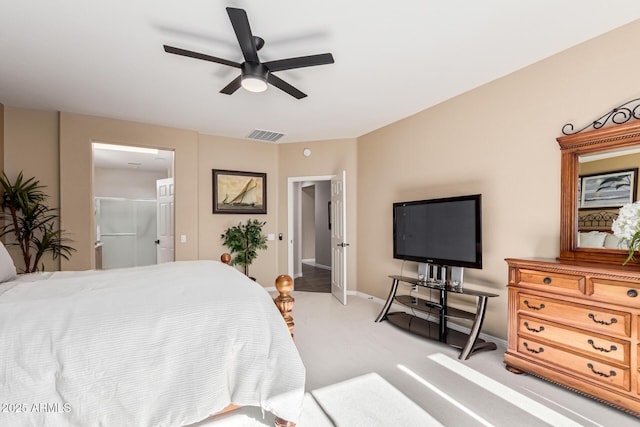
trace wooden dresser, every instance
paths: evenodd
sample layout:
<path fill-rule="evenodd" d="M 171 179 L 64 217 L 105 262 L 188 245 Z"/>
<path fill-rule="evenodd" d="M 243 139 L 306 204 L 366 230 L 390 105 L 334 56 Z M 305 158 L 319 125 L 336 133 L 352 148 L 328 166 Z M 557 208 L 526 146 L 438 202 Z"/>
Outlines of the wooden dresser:
<path fill-rule="evenodd" d="M 534 259 L 529 260 L 507 259 L 509 270 L 508 301 L 508 349 L 504 356 L 507 368 L 514 372 L 526 372 L 539 376 L 640 416 L 640 272 L 602 266 L 570 264 L 554 260 Z"/>

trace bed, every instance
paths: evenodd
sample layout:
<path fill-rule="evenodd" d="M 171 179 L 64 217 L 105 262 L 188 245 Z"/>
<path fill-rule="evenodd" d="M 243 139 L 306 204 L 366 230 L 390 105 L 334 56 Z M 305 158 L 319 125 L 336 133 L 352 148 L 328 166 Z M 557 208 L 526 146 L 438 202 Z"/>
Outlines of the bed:
<path fill-rule="evenodd" d="M 23 426 L 183 426 L 198 422 L 231 406 L 260 406 L 280 419 L 295 423 L 300 413 L 304 394 L 305 370 L 285 322 L 267 291 L 232 267 L 216 261 L 184 261 L 153 266 L 101 271 L 43 273 L 20 276 L 10 280 L 0 271 L 0 341 L 2 345 L 0 364 L 0 425 Z"/>
<path fill-rule="evenodd" d="M 585 248 L 618 249 L 628 250 L 628 244 L 613 234 L 612 225 L 615 220 L 618 216 L 618 210 L 606 210 L 596 211 L 580 209 L 578 213 L 578 227 L 577 246 Z"/>

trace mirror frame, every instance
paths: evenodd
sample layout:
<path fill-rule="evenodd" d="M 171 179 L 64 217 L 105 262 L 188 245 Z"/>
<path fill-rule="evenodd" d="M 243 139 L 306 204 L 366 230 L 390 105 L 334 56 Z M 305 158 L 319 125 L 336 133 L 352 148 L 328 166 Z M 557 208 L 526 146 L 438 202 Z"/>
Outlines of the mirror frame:
<path fill-rule="evenodd" d="M 632 121 L 621 124 L 617 124 L 556 138 L 561 150 L 561 207 L 560 230 L 560 255 L 557 260 L 573 262 L 586 262 L 613 265 L 626 269 L 640 270 L 640 264 L 631 262 L 623 267 L 623 263 L 629 254 L 627 250 L 583 248 L 577 246 L 578 219 L 577 190 L 579 167 L 578 157 L 583 154 L 589 154 L 640 145 L 640 121 Z"/>

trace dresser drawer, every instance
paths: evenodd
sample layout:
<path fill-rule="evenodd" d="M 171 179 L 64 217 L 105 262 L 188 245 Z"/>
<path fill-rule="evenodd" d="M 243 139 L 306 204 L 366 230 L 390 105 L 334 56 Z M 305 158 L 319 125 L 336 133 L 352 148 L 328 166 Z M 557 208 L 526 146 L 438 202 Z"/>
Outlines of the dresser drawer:
<path fill-rule="evenodd" d="M 518 340 L 517 352 L 528 356 L 527 357 L 546 362 L 558 369 L 573 372 L 594 382 L 627 391 L 630 391 L 630 369 L 620 367 L 587 357 L 574 354 L 554 347 L 554 346 L 535 341 L 521 336 Z"/>
<path fill-rule="evenodd" d="M 584 305 L 541 297 L 520 293 L 518 296 L 519 304 L 518 309 L 521 314 L 529 314 L 559 323 L 580 328 L 583 328 L 608 335 L 613 334 L 630 337 L 631 329 L 631 314 L 625 312 L 597 307 L 592 307 Z"/>
<path fill-rule="evenodd" d="M 629 367 L 630 361 L 630 342 L 617 339 L 571 327 L 545 320 L 522 315 L 519 318 L 519 325 L 518 334 L 522 336 L 527 336 L 531 338 L 554 343 L 558 346 L 569 348 L 585 354 L 585 356 L 597 358 L 624 365 Z"/>
<path fill-rule="evenodd" d="M 538 289 L 542 289 L 551 292 L 563 291 L 565 293 L 581 295 L 585 295 L 586 285 L 586 279 L 584 276 L 564 274 L 539 270 L 519 269 L 518 280 L 518 285 Z"/>
<path fill-rule="evenodd" d="M 599 301 L 603 301 L 621 304 L 634 307 L 640 307 L 640 283 L 622 282 L 597 278 L 592 279 L 593 285 L 593 298 Z"/>

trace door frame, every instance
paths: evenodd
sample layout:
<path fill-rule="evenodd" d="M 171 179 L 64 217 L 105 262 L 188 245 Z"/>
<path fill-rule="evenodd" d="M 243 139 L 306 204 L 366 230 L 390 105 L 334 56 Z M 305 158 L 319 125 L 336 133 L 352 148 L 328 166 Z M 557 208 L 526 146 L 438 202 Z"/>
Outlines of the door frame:
<path fill-rule="evenodd" d="M 300 203 L 294 205 L 294 184 L 309 181 L 330 181 L 336 175 L 321 175 L 319 176 L 310 176 L 288 177 L 287 190 L 287 195 L 288 199 L 287 206 L 288 217 L 287 222 L 287 243 L 288 259 L 287 268 L 289 276 L 294 277 L 294 241 L 293 237 L 295 232 L 294 227 L 294 218 L 295 210 L 299 209 Z"/>
<path fill-rule="evenodd" d="M 91 204 L 92 208 L 90 218 L 91 232 L 89 235 L 91 243 L 92 252 L 90 268 L 95 269 L 97 264 L 96 253 L 97 255 L 96 242 L 96 237 L 95 204 L 95 173 L 94 150 L 94 144 L 98 143 L 105 144 L 118 145 L 126 147 L 141 148 L 153 148 L 161 151 L 172 152 L 171 160 L 170 173 L 168 177 L 174 179 L 174 190 L 176 181 L 175 173 L 176 153 L 176 148 L 156 147 L 143 145 L 127 142 L 128 143 L 111 142 L 107 139 L 91 139 L 90 144 L 91 161 L 90 164 L 90 176 L 91 180 L 90 193 Z M 175 233 L 175 203 L 173 213 L 174 217 L 172 226 L 174 234 L 174 261 L 175 259 L 176 236 Z"/>

